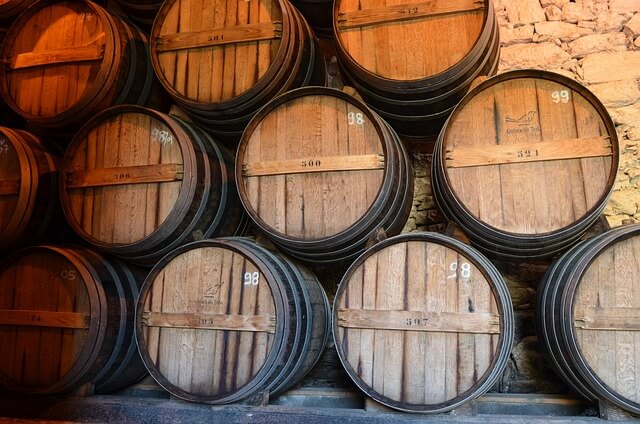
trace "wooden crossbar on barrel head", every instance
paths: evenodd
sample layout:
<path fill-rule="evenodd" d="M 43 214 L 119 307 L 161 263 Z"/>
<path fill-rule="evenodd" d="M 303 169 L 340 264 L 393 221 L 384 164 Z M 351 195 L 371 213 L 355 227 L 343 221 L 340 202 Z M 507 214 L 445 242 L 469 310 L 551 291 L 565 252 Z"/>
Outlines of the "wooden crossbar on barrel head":
<path fill-rule="evenodd" d="M 337 26 L 339 30 L 362 27 L 370 25 L 416 19 L 433 16 L 479 10 L 485 9 L 485 4 L 483 0 L 430 0 L 421 3 L 392 5 L 377 8 L 365 9 L 347 13 L 343 12 L 339 13 L 337 19 Z"/>
<path fill-rule="evenodd" d="M 574 312 L 574 325 L 578 328 L 588 330 L 634 331 L 640 331 L 640 308 L 634 307 L 584 307 Z"/>
<path fill-rule="evenodd" d="M 264 22 L 216 29 L 188 32 L 169 34 L 156 38 L 157 48 L 158 52 L 164 52 L 236 43 L 276 39 L 281 38 L 282 30 L 282 22 Z"/>
<path fill-rule="evenodd" d="M 338 314 L 338 326 L 349 328 L 374 329 L 432 332 L 461 333 L 494 334 L 500 334 L 500 316 L 488 313 L 442 312 L 414 311 L 358 309 L 339 309 Z"/>
<path fill-rule="evenodd" d="M 275 334 L 276 322 L 275 316 L 265 315 L 202 314 L 186 313 L 144 312 L 142 315 L 142 324 L 151 327 L 199 329 L 263 332 Z"/>
<path fill-rule="evenodd" d="M 67 188 L 81 188 L 131 184 L 153 183 L 177 181 L 183 179 L 183 164 L 170 163 L 168 164 L 158 164 L 122 167 L 105 168 L 81 171 L 71 171 L 66 174 L 66 180 Z"/>
<path fill-rule="evenodd" d="M 343 171 L 384 169 L 385 159 L 383 155 L 371 155 L 343 156 L 319 157 L 314 157 L 274 161 L 266 161 L 244 164 L 242 168 L 243 176 L 247 177 L 277 175 L 301 173 Z"/>
<path fill-rule="evenodd" d="M 593 157 L 611 156 L 613 152 L 610 137 L 606 136 L 578 138 L 573 139 L 528 143 L 498 144 L 493 146 L 485 145 L 478 147 L 458 147 L 445 151 L 446 168 L 458 168 L 529 162 L 535 162 Z"/>
<path fill-rule="evenodd" d="M 0 325 L 23 326 L 48 327 L 75 329 L 88 329 L 90 316 L 85 313 L 46 311 L 26 310 L 0 310 Z"/>
<path fill-rule="evenodd" d="M 58 49 L 54 49 L 38 52 L 21 53 L 4 60 L 10 70 L 50 65 L 78 62 L 101 60 L 104 56 L 105 48 L 105 37 L 104 34 L 99 38 L 84 46 L 73 47 Z"/>
<path fill-rule="evenodd" d="M 18 194 L 20 190 L 20 180 L 6 180 L 4 181 L 0 181 L 0 196 L 5 196 Z"/>

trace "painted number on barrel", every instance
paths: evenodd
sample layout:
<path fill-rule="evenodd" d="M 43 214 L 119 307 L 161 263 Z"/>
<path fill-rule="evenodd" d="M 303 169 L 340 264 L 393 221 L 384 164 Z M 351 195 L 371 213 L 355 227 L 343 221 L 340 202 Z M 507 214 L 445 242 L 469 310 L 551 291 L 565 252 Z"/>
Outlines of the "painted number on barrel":
<path fill-rule="evenodd" d="M 348 121 L 349 125 L 363 125 L 364 123 L 364 116 L 362 113 L 358 112 L 353 112 L 353 111 L 348 113 Z"/>
<path fill-rule="evenodd" d="M 301 163 L 301 167 L 305 168 L 309 168 L 320 167 L 321 165 L 321 161 L 316 159 L 310 159 L 306 160 L 302 160 Z"/>
<path fill-rule="evenodd" d="M 457 279 L 458 275 L 464 279 L 469 279 L 471 276 L 471 268 L 470 264 L 465 262 L 458 266 L 458 262 L 452 262 L 449 267 L 450 274 L 447 276 L 447 280 L 450 279 Z"/>
<path fill-rule="evenodd" d="M 0 139 L 0 155 L 8 153 L 9 149 L 9 145 L 6 140 L 2 139 Z"/>
<path fill-rule="evenodd" d="M 244 285 L 258 285 L 259 283 L 260 277 L 260 273 L 258 272 L 248 272 L 244 273 Z"/>
<path fill-rule="evenodd" d="M 408 326 L 426 326 L 428 322 L 428 318 L 406 318 L 405 325 Z"/>
<path fill-rule="evenodd" d="M 163 145 L 171 145 L 173 142 L 173 138 L 170 132 L 166 130 L 161 130 L 157 128 L 153 128 L 151 132 L 151 137 L 156 141 L 157 141 Z"/>
<path fill-rule="evenodd" d="M 570 94 L 568 90 L 556 90 L 551 93 L 551 95 L 553 102 L 557 104 L 559 103 L 563 103 L 565 104 L 569 102 L 570 98 Z"/>
<path fill-rule="evenodd" d="M 74 270 L 62 270 L 60 274 L 60 276 L 62 279 L 71 280 L 75 280 L 76 278 L 76 271 Z"/>
<path fill-rule="evenodd" d="M 523 158 L 538 157 L 539 155 L 539 150 L 537 149 L 522 149 L 517 151 L 517 157 L 519 158 Z"/>

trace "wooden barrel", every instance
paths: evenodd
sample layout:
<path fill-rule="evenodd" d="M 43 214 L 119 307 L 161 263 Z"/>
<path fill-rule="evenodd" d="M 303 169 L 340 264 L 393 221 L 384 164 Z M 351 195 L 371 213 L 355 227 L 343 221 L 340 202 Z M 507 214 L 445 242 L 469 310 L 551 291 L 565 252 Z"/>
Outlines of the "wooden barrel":
<path fill-rule="evenodd" d="M 134 383 L 146 374 L 135 345 L 133 320 L 135 303 L 141 276 L 118 260 L 106 258 L 85 248 L 74 247 L 35 246 L 18 251 L 0 263 L 0 373 L 0 386 L 15 391 L 34 393 L 60 393 L 72 391 L 87 382 L 93 383 L 97 392 L 114 391 Z"/>
<path fill-rule="evenodd" d="M 134 105 L 120 105 L 102 112 L 80 129 L 69 145 L 61 165 L 60 191 L 63 209 L 71 228 L 92 245 L 136 263 L 152 264 L 179 245 L 203 238 L 233 235 L 243 230 L 247 220 L 238 198 L 233 175 L 232 157 L 203 131 L 196 126 L 159 112 Z"/>
<path fill-rule="evenodd" d="M 432 1 L 411 0 L 397 4 L 386 4 L 384 0 L 372 0 L 365 5 L 356 0 L 335 0 L 333 9 L 335 43 L 338 61 L 349 84 L 356 88 L 367 104 L 382 116 L 401 136 L 421 141 L 433 139 L 439 132 L 446 119 L 477 77 L 495 74 L 499 59 L 499 30 L 492 2 L 488 0 Z"/>
<path fill-rule="evenodd" d="M 495 383 L 507 364 L 513 340 L 514 320 L 510 297 L 504 280 L 492 264 L 478 252 L 454 239 L 435 233 L 409 233 L 387 239 L 375 245 L 358 258 L 346 272 L 336 292 L 333 309 L 333 326 L 335 345 L 340 359 L 350 377 L 361 390 L 378 402 L 403 411 L 436 413 L 450 410 L 485 393 Z"/>
<path fill-rule="evenodd" d="M 304 268 L 248 239 L 230 238 L 195 242 L 180 248 L 166 256 L 152 269 L 142 288 L 136 314 L 136 337 L 143 360 L 153 378 L 170 393 L 187 400 L 216 404 L 235 402 L 266 391 L 275 395 L 291 387 L 311 369 L 321 355 L 329 334 L 329 305 L 324 291 L 314 275 Z"/>
<path fill-rule="evenodd" d="M 153 66 L 161 82 L 174 99 L 196 121 L 202 124 L 205 129 L 221 139 L 236 143 L 253 114 L 269 100 L 278 94 L 300 86 L 324 84 L 326 76 L 325 65 L 312 32 L 297 10 L 284 0 L 261 0 L 251 3 L 241 0 L 226 1 L 218 0 L 168 0 L 162 6 L 152 28 L 151 43 Z"/>
<path fill-rule="evenodd" d="M 505 73 L 487 80 L 472 90 L 456 108 L 440 135 L 435 148 L 432 169 L 432 183 L 437 203 L 448 218 L 457 222 L 474 244 L 488 255 L 509 260 L 533 259 L 553 256 L 575 242 L 603 211 L 615 180 L 619 154 L 616 130 L 606 110 L 599 100 L 583 86 L 561 75 L 544 71 L 525 70 Z"/>
<path fill-rule="evenodd" d="M 635 352 L 640 352 L 640 302 L 636 294 L 640 289 L 640 225 L 629 225 L 614 229 L 579 244 L 561 256 L 549 269 L 538 289 L 537 316 L 536 320 L 538 336 L 542 349 L 550 363 L 560 376 L 579 393 L 592 400 L 604 400 L 634 414 L 640 414 L 640 360 Z"/>
<path fill-rule="evenodd" d="M 333 38 L 333 0 L 291 0 L 291 4 L 298 10 L 309 24 L 313 30 L 315 35 L 323 39 L 332 40 Z"/>
<path fill-rule="evenodd" d="M 39 2 L 19 16 L 11 27 L 0 50 L 0 55 L 5 65 L 0 68 L 0 92 L 9 106 L 32 124 L 58 137 L 62 133 L 72 133 L 81 125 L 100 111 L 117 104 L 131 103 L 144 104 L 152 98 L 154 81 L 153 70 L 150 63 L 147 38 L 139 30 L 90 1 L 73 1 L 58 0 Z"/>
<path fill-rule="evenodd" d="M 58 222 L 63 220 L 59 211 L 58 192 L 58 178 L 59 158 L 45 147 L 39 138 L 25 131 L 0 127 L 0 252 L 5 252 L 21 244 L 34 243 L 42 239 Z"/>
<path fill-rule="evenodd" d="M 0 21 L 6 21 L 10 20 L 22 12 L 38 0 L 0 0 Z"/>
<path fill-rule="evenodd" d="M 413 200 L 413 171 L 405 149 L 395 133 L 362 102 L 338 90 L 319 87 L 307 87 L 291 91 L 274 99 L 258 112 L 248 126 L 239 144 L 236 159 L 236 178 L 241 199 L 249 215 L 273 242 L 292 256 L 308 261 L 322 263 L 349 261 L 362 252 L 367 241 L 380 227 L 390 235 L 398 234 L 406 224 Z"/>
<path fill-rule="evenodd" d="M 135 22 L 146 28 L 151 28 L 154 20 L 157 15 L 158 11 L 163 4 L 163 0 L 137 0 L 133 1 L 121 0 L 114 0 L 114 3 L 117 4 L 122 11 Z"/>

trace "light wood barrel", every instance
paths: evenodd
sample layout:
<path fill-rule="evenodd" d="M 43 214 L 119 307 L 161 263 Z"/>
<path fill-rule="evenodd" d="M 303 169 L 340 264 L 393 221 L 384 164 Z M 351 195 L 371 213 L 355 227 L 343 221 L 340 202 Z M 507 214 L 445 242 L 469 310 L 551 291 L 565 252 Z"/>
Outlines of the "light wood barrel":
<path fill-rule="evenodd" d="M 239 145 L 236 158 L 236 175 L 241 199 L 249 215 L 273 242 L 293 256 L 309 261 L 323 263 L 352 260 L 364 250 L 365 242 L 381 227 L 390 235 L 398 234 L 406 223 L 411 207 L 413 195 L 413 172 L 406 151 L 394 132 L 362 102 L 338 90 L 319 87 L 307 87 L 289 92 L 274 99 L 257 114 L 246 129 Z"/>
<path fill-rule="evenodd" d="M 253 2 L 234 0 L 230 2 L 219 0 L 168 0 L 162 6 L 152 28 L 151 41 L 153 66 L 161 82 L 177 103 L 208 131 L 220 138 L 236 144 L 248 122 L 258 109 L 277 94 L 305 85 L 324 85 L 326 74 L 324 63 L 312 32 L 297 10 L 284 0 L 260 0 Z"/>
<path fill-rule="evenodd" d="M 322 353 L 329 333 L 329 305 L 323 289 L 311 272 L 285 258 L 247 239 L 230 238 L 195 242 L 180 248 L 163 258 L 152 270 L 145 282 L 138 303 L 136 321 L 136 337 L 143 360 L 153 378 L 170 393 L 187 400 L 216 404 L 235 402 L 266 391 L 275 395 L 291 387 L 311 369 Z"/>
<path fill-rule="evenodd" d="M 4 21 L 9 20 L 13 18 L 21 13 L 26 9 L 38 0 L 0 0 L 0 21 Z"/>
<path fill-rule="evenodd" d="M 396 4 L 388 4 L 382 0 L 375 0 L 362 4 L 356 0 L 335 0 L 333 14 L 333 25 L 337 56 L 343 72 L 350 85 L 355 87 L 368 105 L 378 112 L 401 136 L 419 141 L 431 140 L 436 136 L 455 105 L 459 102 L 477 77 L 496 73 L 499 60 L 499 31 L 492 1 L 488 0 L 411 0 Z"/>
<path fill-rule="evenodd" d="M 59 158 L 45 147 L 39 138 L 25 131 L 0 127 L 0 252 L 5 252 L 21 244 L 34 243 L 41 240 L 57 222 L 63 220 L 59 210 L 58 193 L 58 178 Z"/>
<path fill-rule="evenodd" d="M 233 176 L 232 157 L 209 136 L 196 126 L 159 112 L 139 106 L 121 105 L 104 111 L 80 129 L 69 145 L 62 162 L 60 188 L 63 209 L 71 228 L 92 245 L 136 263 L 153 264 L 164 255 L 180 245 L 197 239 L 234 235 L 243 231 L 247 220 L 238 198 Z"/>
<path fill-rule="evenodd" d="M 476 246 L 488 255 L 509 260 L 541 258 L 555 255 L 574 243 L 601 214 L 613 187 L 617 169 L 619 152 L 615 128 L 605 108 L 595 96 L 575 81 L 551 72 L 529 70 L 509 72 L 489 79 L 472 90 L 456 108 L 440 135 L 434 151 L 432 174 L 435 199 L 447 217 L 457 222 Z"/>
<path fill-rule="evenodd" d="M 636 294 L 640 288 L 640 225 L 629 225 L 614 229 L 577 245 L 559 258 L 548 271 L 538 290 L 537 315 L 536 321 L 539 340 L 547 359 L 560 376 L 579 393 L 592 400 L 605 400 L 634 414 L 640 414 L 640 360 L 635 352 L 640 351 L 640 303 Z"/>
<path fill-rule="evenodd" d="M 135 345 L 133 320 L 135 303 L 142 276 L 119 261 L 106 258 L 82 247 L 37 246 L 23 249 L 0 262 L 0 376 L 0 386 L 10 390 L 33 393 L 58 393 L 69 392 L 88 382 L 94 383 L 96 392 L 114 391 L 134 383 L 146 374 Z"/>
<path fill-rule="evenodd" d="M 144 104 L 152 98 L 154 81 L 153 72 L 149 59 L 148 40 L 139 30 L 90 1 L 73 1 L 57 0 L 37 3 L 18 17 L 7 34 L 0 53 L 4 66 L 0 67 L 0 91 L 7 104 L 21 116 L 54 136 L 61 136 L 60 131 L 71 133 L 101 110 L 113 105 L 128 103 Z"/>
<path fill-rule="evenodd" d="M 376 401 L 399 410 L 432 413 L 448 411 L 485 393 L 496 381 L 506 366 L 510 353 L 514 331 L 513 310 L 505 282 L 492 264 L 478 252 L 454 239 L 436 233 L 409 233 L 387 239 L 375 245 L 358 258 L 347 271 L 338 288 L 333 305 L 333 327 L 335 344 L 339 357 L 347 372 L 359 388 Z"/>

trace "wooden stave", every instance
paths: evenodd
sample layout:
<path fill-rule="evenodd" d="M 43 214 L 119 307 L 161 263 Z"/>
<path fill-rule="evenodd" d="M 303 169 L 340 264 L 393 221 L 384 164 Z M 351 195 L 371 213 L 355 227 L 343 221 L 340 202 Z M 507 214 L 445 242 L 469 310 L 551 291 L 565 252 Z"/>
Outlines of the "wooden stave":
<path fill-rule="evenodd" d="M 140 30 L 109 12 L 98 4 L 85 0 L 80 2 L 98 17 L 104 26 L 106 47 L 101 68 L 91 86 L 79 100 L 67 109 L 49 116 L 39 116 L 20 110 L 19 106 L 7 95 L 3 95 L 8 105 L 12 110 L 38 127 L 46 133 L 50 133 L 52 137 L 60 137 L 60 130 L 70 137 L 81 123 L 92 117 L 100 111 L 114 105 L 126 103 L 147 104 L 160 107 L 164 107 L 164 99 L 158 89 L 149 59 L 148 40 Z M 31 8 L 14 21 L 9 34 L 12 38 L 8 41 L 13 41 L 13 31 L 19 31 L 20 26 L 39 10 L 48 6 L 43 3 Z M 0 92 L 8 93 L 5 69 L 0 71 Z M 3 54 L 7 47 L 3 46 L 2 50 Z"/>
<path fill-rule="evenodd" d="M 292 347 L 289 359 L 279 374 L 275 376 L 267 388 L 271 394 L 276 395 L 285 391 L 292 387 L 306 375 L 318 361 L 328 341 L 330 334 L 330 305 L 325 292 L 317 278 L 310 270 L 286 257 L 265 249 L 261 249 L 267 261 L 278 265 L 280 276 L 296 278 L 288 278 L 295 288 L 293 292 L 296 308 L 300 309 L 296 317 L 296 325 L 303 327 L 304 336 L 300 335 L 296 337 Z M 261 246 L 249 239 L 238 238 L 226 239 L 245 246 L 257 254 Z"/>
<path fill-rule="evenodd" d="M 32 242 L 45 238 L 52 224 L 61 220 L 59 209 L 57 186 L 58 173 L 60 160 L 55 153 L 48 151 L 39 138 L 25 131 L 21 130 L 0 127 L 0 133 L 22 151 L 22 174 L 29 177 L 25 183 L 21 182 L 20 188 L 21 192 L 28 191 L 25 200 L 19 201 L 14 212 L 15 216 L 20 217 L 20 221 L 9 228 L 10 222 L 3 230 L 0 239 L 0 251 L 14 247 L 19 247 L 27 242 L 23 235 L 29 234 Z M 18 194 L 18 196 L 25 196 L 25 194 Z"/>
<path fill-rule="evenodd" d="M 248 125 L 239 144 L 236 156 L 236 181 L 242 181 L 243 154 L 246 148 L 246 142 L 251 133 L 264 117 L 271 111 L 290 100 L 309 95 L 324 95 L 333 96 L 351 103 L 364 112 L 379 134 L 385 157 L 385 175 L 378 196 L 364 216 L 350 227 L 339 233 L 319 239 L 306 239 L 292 237 L 274 230 L 259 217 L 242 186 L 238 184 L 240 198 L 248 214 L 253 221 L 273 243 L 290 255 L 303 261 L 315 263 L 325 263 L 348 262 L 362 252 L 367 241 L 381 227 L 394 235 L 402 231 L 410 212 L 410 202 L 413 196 L 413 171 L 406 149 L 391 127 L 362 102 L 340 90 L 321 87 L 303 87 L 288 92 L 273 99 L 255 115 Z"/>
<path fill-rule="evenodd" d="M 220 110 L 215 110 L 209 107 L 203 108 L 196 104 L 183 104 L 192 119 L 217 138 L 235 145 L 241 137 L 242 133 L 253 116 L 273 98 L 293 89 L 306 86 L 325 86 L 327 82 L 327 73 L 326 64 L 321 55 L 319 44 L 308 24 L 293 7 L 287 5 L 291 10 L 290 14 L 294 25 L 298 30 L 292 34 L 297 43 L 297 47 L 288 52 L 287 57 L 292 59 L 282 65 L 281 75 L 274 78 L 264 90 L 238 105 Z"/>
<path fill-rule="evenodd" d="M 13 18 L 21 13 L 26 9 L 36 2 L 38 0 L 18 0 L 16 1 L 12 1 L 6 2 L 0 6 L 0 20 L 9 20 Z"/>
<path fill-rule="evenodd" d="M 174 118 L 182 128 L 197 145 L 196 151 L 202 153 L 196 156 L 199 160 L 202 155 L 204 172 L 203 187 L 202 191 L 196 191 L 190 209 L 196 208 L 195 213 L 190 222 L 186 219 L 181 221 L 175 220 L 175 230 L 160 243 L 148 244 L 142 241 L 143 247 L 132 253 L 123 253 L 124 257 L 131 261 L 145 265 L 153 265 L 162 257 L 179 246 L 203 238 L 212 238 L 239 235 L 245 231 L 248 219 L 238 197 L 232 170 L 233 160 L 230 154 L 220 146 L 204 131 L 196 126 L 181 120 Z M 120 251 L 121 246 L 113 246 Z M 201 199 L 197 196 L 202 193 Z"/>
<path fill-rule="evenodd" d="M 551 344 L 557 351 L 552 357 L 554 368 L 562 376 L 570 375 L 568 383 L 573 386 L 586 387 L 587 393 L 580 394 L 594 401 L 601 399 L 606 400 L 621 408 L 634 414 L 640 414 L 640 402 L 635 402 L 616 392 L 605 384 L 586 361 L 577 342 L 573 320 L 573 305 L 580 280 L 586 270 L 600 254 L 617 243 L 640 235 L 640 225 L 634 224 L 615 228 L 582 243 L 568 251 L 558 259 L 558 267 L 565 265 L 560 272 L 543 280 L 541 285 L 545 290 L 549 285 L 555 296 L 547 300 L 546 304 L 537 307 L 543 311 L 555 311 L 555 316 L 544 315 L 537 317 L 537 323 L 543 331 L 538 333 L 545 343 Z M 550 326 L 554 331 L 550 337 L 549 330 Z"/>
<path fill-rule="evenodd" d="M 35 246 L 22 249 L 0 262 L 0 268 L 10 267 L 11 261 L 31 251 L 42 250 L 58 254 L 72 264 L 87 283 L 85 286 L 87 290 L 90 303 L 90 318 L 89 336 L 87 343 L 66 375 L 48 386 L 36 388 L 25 388 L 11 382 L 7 382 L 0 372 L 0 384 L 11 391 L 49 394 L 68 392 L 89 380 L 87 374 L 91 372 L 91 365 L 96 359 L 99 353 L 97 347 L 104 342 L 107 324 L 105 320 L 100 317 L 106 313 L 107 308 L 104 291 L 100 285 L 96 283 L 96 274 L 91 269 L 87 269 L 77 257 L 67 249 L 50 246 Z"/>
<path fill-rule="evenodd" d="M 178 223 L 182 222 L 196 193 L 196 188 L 198 184 L 202 185 L 202 170 L 198 171 L 198 166 L 201 168 L 207 164 L 197 155 L 194 147 L 191 143 L 187 142 L 188 138 L 180 125 L 173 118 L 160 112 L 134 105 L 121 105 L 107 109 L 85 124 L 76 134 L 69 145 L 62 161 L 62 172 L 66 172 L 68 164 L 86 136 L 93 128 L 99 125 L 102 121 L 118 114 L 127 112 L 148 114 L 166 124 L 176 136 L 181 148 L 185 173 L 182 183 L 181 189 L 174 208 L 163 224 L 159 226 L 153 234 L 142 240 L 145 244 L 155 244 L 162 243 L 174 230 L 174 222 Z M 92 245 L 118 256 L 126 256 L 138 251 L 137 246 L 121 246 L 104 243 L 82 229 L 76 218 L 71 213 L 71 207 L 66 193 L 68 189 L 66 179 L 63 175 L 60 179 L 60 188 L 62 207 L 69 224 L 76 234 Z M 188 178 L 189 174 L 197 178 Z M 142 250 L 148 248 L 143 244 Z"/>
<path fill-rule="evenodd" d="M 580 242 L 574 246 L 550 266 L 545 273 L 538 287 L 536 300 L 535 323 L 536 332 L 541 350 L 546 361 L 568 386 L 573 388 L 577 393 L 590 400 L 596 400 L 597 396 L 589 387 L 583 384 L 572 369 L 563 353 L 559 342 L 557 325 L 559 321 L 558 312 L 556 307 L 558 292 L 562 290 L 561 284 L 554 284 L 554 281 L 561 282 L 557 276 L 562 275 L 575 266 L 576 258 L 573 253 L 579 254 L 589 247 L 590 240 Z"/>
<path fill-rule="evenodd" d="M 521 234 L 509 232 L 495 228 L 474 217 L 463 204 L 459 202 L 449 185 L 442 150 L 443 141 L 448 125 L 448 121 L 443 127 L 434 146 L 434 159 L 432 163 L 431 175 L 436 203 L 449 219 L 456 222 L 463 228 L 473 244 L 488 255 L 508 260 L 545 259 L 560 253 L 576 242 L 599 217 L 605 209 L 608 198 L 611 194 L 619 159 L 619 151 L 615 127 L 606 109 L 599 99 L 585 87 L 574 81 L 559 74 L 546 71 L 529 69 L 510 71 L 493 77 L 473 88 L 458 105 L 455 110 L 462 109 L 468 100 L 487 87 L 509 79 L 524 78 L 538 78 L 564 84 L 582 95 L 597 112 L 607 129 L 607 134 L 611 137 L 613 153 L 612 170 L 607 183 L 608 191 L 599 202 L 580 219 L 565 227 L 551 232 L 536 234 Z"/>
<path fill-rule="evenodd" d="M 133 324 L 135 296 L 139 282 L 144 273 L 138 269 L 131 269 L 121 261 L 110 259 L 88 249 L 75 246 L 73 249 L 67 248 L 67 252 L 81 262 L 100 279 L 95 281 L 103 288 L 107 309 L 102 319 L 107 321 L 107 326 L 104 341 L 94 362 L 91 369 L 84 378 L 88 378 L 95 387 L 96 393 L 107 393 L 121 389 L 134 383 L 146 375 L 146 371 L 135 349 L 135 343 L 133 335 Z"/>
<path fill-rule="evenodd" d="M 483 30 L 473 49 L 457 64 L 437 75 L 428 78 L 401 81 L 384 78 L 366 70 L 352 59 L 340 43 L 334 18 L 334 34 L 340 66 L 347 80 L 359 91 L 366 103 L 390 123 L 396 131 L 404 137 L 415 140 L 419 142 L 439 133 L 447 118 L 469 88 L 476 77 L 484 75 L 496 75 L 500 52 L 499 29 L 492 2 L 489 1 L 484 18 Z M 337 11 L 337 1 L 334 5 L 334 15 Z"/>
<path fill-rule="evenodd" d="M 261 392 L 268 391 L 270 395 L 278 393 L 292 386 L 309 371 L 321 355 L 328 337 L 329 305 L 323 289 L 317 281 L 314 290 L 308 290 L 304 282 L 294 281 L 301 276 L 300 272 L 289 274 L 290 260 L 269 250 L 250 239 L 234 237 L 196 241 L 180 247 L 162 258 L 151 270 L 142 286 L 136 309 L 136 340 L 141 357 L 149 373 L 160 386 L 173 395 L 189 401 L 213 404 L 226 404 L 241 401 Z M 254 263 L 265 277 L 273 296 L 277 320 L 273 344 L 262 367 L 245 385 L 224 396 L 201 396 L 190 393 L 176 386 L 158 371 L 150 357 L 145 340 L 142 316 L 146 299 L 154 280 L 165 265 L 184 252 L 201 247 L 216 247 L 230 250 L 244 256 Z M 326 326 L 312 326 L 310 333 L 308 324 L 304 330 L 300 324 L 304 319 L 303 314 L 310 316 L 322 316 L 324 312 Z M 320 348 L 315 352 L 312 346 L 318 347 L 317 341 L 300 345 L 299 337 L 304 333 L 306 337 L 316 337 L 318 331 L 324 331 Z M 307 345 L 306 354 L 311 356 L 304 358 L 300 357 L 296 358 L 292 351 L 294 344 L 298 352 Z M 309 302 L 303 295 L 320 295 L 323 299 Z M 324 305 L 325 309 L 320 312 L 318 308 L 308 309 L 313 305 Z M 302 312 L 298 306 L 305 302 L 307 310 Z"/>
<path fill-rule="evenodd" d="M 514 314 L 510 295 L 505 282 L 500 273 L 490 261 L 480 253 L 456 239 L 438 233 L 424 232 L 416 232 L 398 235 L 381 241 L 369 248 L 352 263 L 344 274 L 339 284 L 333 301 L 332 318 L 333 340 L 341 363 L 347 374 L 360 390 L 376 401 L 384 405 L 404 412 L 421 413 L 440 413 L 452 410 L 486 393 L 499 378 L 507 364 L 513 343 L 515 327 Z M 494 284 L 491 286 L 501 318 L 501 331 L 496 354 L 490 366 L 491 370 L 476 385 L 452 400 L 445 403 L 422 407 L 415 407 L 389 399 L 371 389 L 358 375 L 349 362 L 342 348 L 342 344 L 338 337 L 338 319 L 337 314 L 341 298 L 353 273 L 371 255 L 391 245 L 409 241 L 425 241 L 443 244 L 463 254 L 466 260 L 473 262 L 476 267 L 485 274 L 486 281 Z"/>
<path fill-rule="evenodd" d="M 268 70 L 258 82 L 249 90 L 229 100 L 218 103 L 200 103 L 181 95 L 163 75 L 158 59 L 157 42 L 163 21 L 169 9 L 177 0 L 166 0 L 160 9 L 152 27 L 150 38 L 151 58 L 154 71 L 160 82 L 176 103 L 188 110 L 192 109 L 217 110 L 223 111 L 242 104 L 264 90 L 271 83 L 274 78 L 282 73 L 282 69 L 289 66 L 281 66 L 282 63 L 287 63 L 293 55 L 291 50 L 293 45 L 292 40 L 295 36 L 294 25 L 286 3 L 281 0 L 275 0 L 279 4 L 282 15 L 282 36 L 278 50 Z"/>

